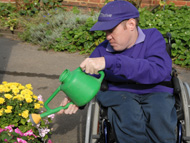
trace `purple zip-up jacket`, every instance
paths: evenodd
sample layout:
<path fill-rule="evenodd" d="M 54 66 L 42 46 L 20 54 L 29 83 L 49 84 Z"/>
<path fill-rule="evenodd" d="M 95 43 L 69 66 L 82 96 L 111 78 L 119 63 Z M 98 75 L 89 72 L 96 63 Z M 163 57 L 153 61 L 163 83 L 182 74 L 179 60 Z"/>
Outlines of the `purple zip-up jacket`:
<path fill-rule="evenodd" d="M 120 91 L 126 91 L 135 93 L 140 94 L 144 94 L 156 92 L 166 92 L 173 93 L 173 89 L 162 85 L 151 86 L 153 85 L 143 85 L 146 84 L 156 84 L 165 81 L 170 81 L 171 79 L 172 61 L 168 54 L 166 50 L 166 44 L 164 39 L 162 35 L 158 30 L 154 28 L 150 29 L 140 29 L 138 26 L 138 32 L 139 34 L 135 44 L 132 47 L 121 52 L 115 52 L 107 40 L 106 40 L 98 46 L 96 48 L 92 53 L 90 57 L 105 57 L 106 65 L 104 72 L 105 72 L 105 78 L 108 82 L 109 90 Z M 138 83 L 140 84 L 128 84 L 132 82 Z"/>

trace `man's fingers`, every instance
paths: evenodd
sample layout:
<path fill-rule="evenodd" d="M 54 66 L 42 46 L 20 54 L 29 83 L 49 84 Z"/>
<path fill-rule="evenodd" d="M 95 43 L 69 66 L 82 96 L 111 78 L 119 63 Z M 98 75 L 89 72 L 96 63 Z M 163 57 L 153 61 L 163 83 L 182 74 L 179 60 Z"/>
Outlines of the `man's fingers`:
<path fill-rule="evenodd" d="M 84 71 L 86 70 L 86 65 L 88 61 L 88 58 L 87 58 L 80 64 L 80 68 Z"/>
<path fill-rule="evenodd" d="M 104 57 L 101 57 L 97 58 L 87 58 L 80 64 L 80 68 L 87 73 L 92 74 L 98 74 L 98 71 L 106 69 L 105 68 L 105 59 Z"/>
<path fill-rule="evenodd" d="M 64 110 L 62 109 L 58 112 L 56 113 L 59 114 L 59 115 L 64 113 Z"/>
<path fill-rule="evenodd" d="M 64 99 L 61 103 L 60 106 L 65 106 L 69 101 L 69 99 L 67 97 L 65 98 Z"/>
<path fill-rule="evenodd" d="M 70 114 L 77 113 L 75 112 L 79 109 L 78 108 L 76 105 L 72 104 L 68 107 L 69 108 L 65 110 L 65 114 Z"/>

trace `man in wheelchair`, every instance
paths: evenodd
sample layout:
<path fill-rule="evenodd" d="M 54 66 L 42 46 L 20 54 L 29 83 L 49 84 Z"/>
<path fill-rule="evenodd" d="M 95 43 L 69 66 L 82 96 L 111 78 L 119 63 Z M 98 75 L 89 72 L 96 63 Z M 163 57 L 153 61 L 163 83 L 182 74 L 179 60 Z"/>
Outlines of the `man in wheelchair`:
<path fill-rule="evenodd" d="M 98 110 L 95 105 L 94 113 L 91 113 L 93 101 L 91 101 L 88 107 L 85 139 L 85 143 L 97 142 L 109 143 L 108 133 L 110 126 L 106 126 L 108 117 L 113 132 L 115 136 L 113 141 L 119 143 L 177 143 L 186 142 L 190 141 L 190 89 L 187 83 L 183 83 L 180 79 L 177 78 L 177 72 L 172 69 L 172 62 L 168 54 L 170 52 L 170 48 L 166 53 L 166 43 L 160 32 L 156 29 L 141 29 L 138 26 L 139 11 L 130 3 L 125 1 L 115 1 L 110 3 L 103 7 L 99 16 L 98 21 L 92 28 L 91 31 L 101 30 L 106 32 L 106 40 L 95 49 L 89 58 L 85 59 L 80 66 L 86 73 L 93 74 L 98 74 L 98 71 L 103 70 L 105 73 L 105 80 L 109 87 L 100 91 L 97 96 L 97 99 L 101 106 L 107 109 L 105 118 L 100 111 L 100 117 L 96 114 Z M 71 114 L 76 113 L 79 107 L 75 105 L 71 104 L 68 109 L 59 111 L 59 113 Z M 64 106 L 71 101 L 66 97 L 60 105 Z M 91 125 L 91 114 L 94 114 L 93 125 Z M 94 131 L 89 131 L 91 127 Z"/>
<path fill-rule="evenodd" d="M 112 127 L 117 143 L 176 143 L 175 130 L 177 122 L 177 116 L 175 106 L 175 98 L 173 94 L 173 89 L 170 83 L 171 79 L 172 62 L 166 50 L 166 43 L 161 33 L 156 29 L 141 29 L 138 25 L 139 12 L 132 4 L 126 1 L 112 1 L 103 7 L 99 16 L 98 21 L 91 29 L 91 31 L 101 30 L 106 32 L 106 40 L 95 49 L 89 58 L 85 59 L 80 65 L 81 69 L 90 74 L 98 74 L 98 71 L 104 70 L 105 74 L 105 79 L 108 84 L 108 90 L 99 92 L 97 99 L 101 105 L 108 108 L 108 117 Z"/>

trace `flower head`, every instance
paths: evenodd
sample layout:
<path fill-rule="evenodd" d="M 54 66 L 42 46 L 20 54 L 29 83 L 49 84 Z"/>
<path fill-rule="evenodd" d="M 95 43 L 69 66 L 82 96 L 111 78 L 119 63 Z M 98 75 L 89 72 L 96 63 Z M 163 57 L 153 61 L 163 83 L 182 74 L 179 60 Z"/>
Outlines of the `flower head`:
<path fill-rule="evenodd" d="M 5 98 L 10 99 L 13 97 L 11 94 L 4 94 Z"/>
<path fill-rule="evenodd" d="M 30 111 L 26 110 L 24 111 L 23 111 L 21 115 L 22 115 L 23 118 L 28 118 L 29 114 L 29 112 Z"/>
<path fill-rule="evenodd" d="M 35 103 L 34 105 L 34 109 L 40 109 L 41 107 L 42 106 L 38 103 Z"/>
<path fill-rule="evenodd" d="M 7 109 L 12 110 L 13 107 L 11 106 L 7 106 Z"/>
<path fill-rule="evenodd" d="M 27 103 L 31 103 L 33 101 L 32 98 L 25 98 L 25 99 Z"/>
<path fill-rule="evenodd" d="M 50 133 L 50 129 L 46 128 L 40 128 L 42 129 L 37 129 L 39 130 L 39 134 L 41 137 L 45 137 L 45 136 L 49 131 Z"/>
<path fill-rule="evenodd" d="M 43 100 L 42 95 L 39 95 L 38 98 L 38 100 L 43 102 Z"/>
<path fill-rule="evenodd" d="M 4 108 L 0 109 L 0 116 L 4 115 L 3 114 L 4 109 L 2 109 Z"/>
<path fill-rule="evenodd" d="M 9 109 L 5 109 L 5 113 L 12 113 L 12 110 Z"/>
<path fill-rule="evenodd" d="M 17 88 L 13 88 L 12 91 L 16 96 L 18 94 L 20 90 Z"/>
<path fill-rule="evenodd" d="M 13 132 L 13 128 L 11 128 L 15 126 L 13 125 L 8 125 L 10 126 L 6 126 L 5 129 L 9 130 L 9 132 Z"/>
<path fill-rule="evenodd" d="M 17 138 L 18 143 L 28 143 L 26 141 L 21 138 Z"/>
<path fill-rule="evenodd" d="M 32 90 L 33 89 L 31 84 L 26 84 L 25 87 L 30 90 Z"/>
<path fill-rule="evenodd" d="M 5 99 L 1 97 L 0 98 L 0 104 L 3 104 L 5 101 Z"/>
<path fill-rule="evenodd" d="M 52 121 L 55 117 L 55 114 L 50 114 L 52 115 L 48 115 L 48 118 L 51 118 Z"/>

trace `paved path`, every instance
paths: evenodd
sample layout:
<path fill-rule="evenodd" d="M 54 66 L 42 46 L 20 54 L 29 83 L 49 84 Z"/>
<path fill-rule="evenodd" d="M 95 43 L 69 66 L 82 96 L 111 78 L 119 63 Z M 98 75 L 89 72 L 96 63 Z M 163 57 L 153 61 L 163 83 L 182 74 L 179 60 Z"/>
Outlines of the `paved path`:
<path fill-rule="evenodd" d="M 72 70 L 76 69 L 79 65 L 86 57 L 77 53 L 71 54 L 64 52 L 56 53 L 53 51 L 38 51 L 39 47 L 19 41 L 9 39 L 4 37 L 0 37 L 0 82 L 4 81 L 13 82 L 18 82 L 22 84 L 26 84 L 31 83 L 34 89 L 33 92 L 37 95 L 41 94 L 45 100 L 51 95 L 60 84 L 58 78 L 61 73 L 66 69 Z M 51 138 L 54 143 L 84 143 L 85 124 L 86 118 L 86 109 L 78 112 L 74 115 L 57 115 L 51 125 L 53 129 L 52 132 Z M 184 81 L 188 82 L 190 86 L 190 71 L 182 68 L 176 67 L 179 73 L 180 78 Z M 65 96 L 62 92 L 54 99 L 50 103 L 50 107 L 53 108 L 57 107 Z"/>
<path fill-rule="evenodd" d="M 56 53 L 52 51 L 38 51 L 39 47 L 29 44 L 1 37 L 0 38 L 0 83 L 3 81 L 14 82 L 18 82 L 24 85 L 28 83 L 32 84 L 34 89 L 33 92 L 37 95 L 41 94 L 45 100 L 53 93 L 60 84 L 58 79 L 60 74 L 66 69 L 72 70 L 76 69 L 79 65 L 86 57 L 76 53 L 72 54 L 66 53 Z M 52 133 L 51 138 L 54 143 L 83 143 L 84 141 L 85 124 L 86 118 L 86 109 L 78 112 L 74 115 L 57 115 L 54 120 L 52 125 L 51 125 L 53 129 Z M 62 92 L 55 97 L 48 105 L 52 108 L 58 107 L 65 95 Z"/>

